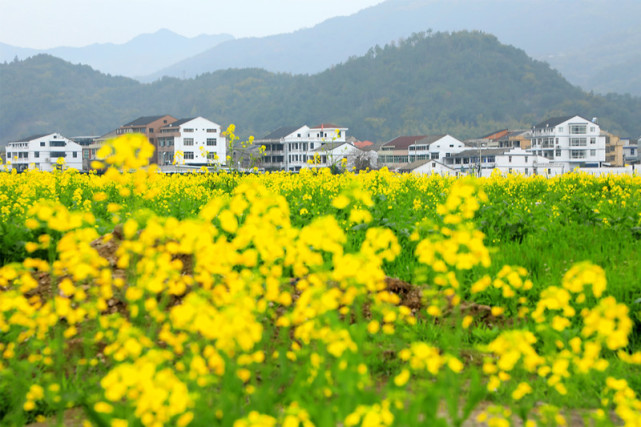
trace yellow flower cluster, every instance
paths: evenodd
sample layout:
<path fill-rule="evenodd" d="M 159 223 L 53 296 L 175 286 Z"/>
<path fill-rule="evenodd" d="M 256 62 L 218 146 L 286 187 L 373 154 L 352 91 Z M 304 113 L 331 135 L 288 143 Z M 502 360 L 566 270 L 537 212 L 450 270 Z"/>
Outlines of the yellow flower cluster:
<path fill-rule="evenodd" d="M 21 175 L 0 174 L 0 190 L 1 218 L 17 218 L 30 237 L 24 247 L 29 257 L 0 267 L 0 381 L 18 377 L 15 419 L 24 422 L 23 412 L 36 417 L 41 406 L 58 410 L 81 403 L 97 425 L 283 425 L 287 427 L 314 425 L 381 426 L 437 422 L 438 412 L 424 409 L 474 387 L 466 375 L 478 369 L 456 348 L 443 348 L 426 338 L 434 327 L 459 336 L 469 333 L 475 318 L 470 314 L 461 319 L 465 330 L 449 331 L 448 319 L 433 319 L 404 305 L 402 292 L 392 292 L 385 270 L 391 265 L 408 263 L 401 255 L 407 243 L 425 272 L 422 290 L 427 313 L 433 316 L 453 315 L 457 328 L 463 314 L 456 310 L 462 298 L 482 296 L 506 302 L 505 307 L 492 307 L 493 318 L 518 312 L 518 326 L 506 319 L 501 333 L 485 341 L 481 388 L 492 392 L 504 386 L 515 406 L 529 404 L 543 386 L 565 395 L 571 378 L 596 372 L 609 376 L 613 350 L 624 363 L 640 364 L 640 353 L 627 354 L 633 326 L 630 309 L 607 294 L 605 271 L 588 262 L 571 266 L 560 285 L 536 289 L 524 267 L 504 266 L 490 276 L 491 252 L 473 221 L 487 198 L 478 180 L 393 175 L 388 171 L 336 176 L 325 170 L 305 171 L 293 178 L 281 173 L 242 177 L 232 174 L 195 174 L 184 177 L 165 177 L 146 167 L 151 154 L 148 142 L 139 136 L 128 135 L 108 143 L 99 155 L 109 168 L 103 176 L 82 176 L 69 172 L 49 175 L 36 171 Z M 638 396 L 627 381 L 609 378 L 603 386 L 603 411 L 613 408 L 621 419 L 633 425 L 640 410 Z M 410 185 L 421 192 L 409 198 L 412 208 L 398 216 L 432 208 L 436 220 L 415 221 L 408 230 L 394 223 L 395 205 Z M 508 425 L 512 410 L 496 406 L 478 417 L 489 425 Z M 60 386 L 87 376 L 87 390 L 60 390 Z M 501 191 L 516 194 L 515 181 L 509 179 Z M 565 421 L 551 408 L 550 423 Z M 493 177 L 485 187 L 493 191 L 498 178 Z M 630 198 L 630 191 L 620 190 L 615 197 Z M 446 389 L 457 381 L 466 384 L 455 390 Z M 374 224 L 373 215 L 382 215 L 386 220 Z"/>

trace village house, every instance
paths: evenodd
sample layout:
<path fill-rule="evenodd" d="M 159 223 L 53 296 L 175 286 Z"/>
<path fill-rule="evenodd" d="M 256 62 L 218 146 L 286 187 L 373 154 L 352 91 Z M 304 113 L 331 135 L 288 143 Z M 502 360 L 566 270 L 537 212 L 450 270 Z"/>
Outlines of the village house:
<path fill-rule="evenodd" d="M 163 126 L 159 130 L 157 139 L 158 153 L 158 164 L 162 166 L 170 165 L 174 163 L 190 166 L 202 166 L 218 164 L 226 164 L 227 148 L 226 138 L 221 133 L 221 126 L 203 117 L 187 118 L 177 120 Z"/>
<path fill-rule="evenodd" d="M 444 159 L 444 164 L 464 174 L 485 175 L 484 171 L 494 169 L 496 162 L 496 156 L 500 155 L 509 150 L 506 148 L 489 148 L 480 147 L 472 149 L 468 148 Z"/>
<path fill-rule="evenodd" d="M 577 167 L 599 167 L 606 161 L 606 137 L 601 134 L 600 128 L 595 119 L 590 121 L 579 116 L 567 116 L 548 119 L 534 126 L 530 132 L 531 146 L 528 151 L 555 162 L 563 162 L 566 166 L 566 170 L 571 170 Z"/>
<path fill-rule="evenodd" d="M 563 164 L 555 163 L 544 157 L 534 155 L 530 152 L 519 148 L 515 148 L 495 156 L 495 169 L 499 171 L 504 175 L 511 174 L 520 174 L 526 176 L 540 175 L 549 176 L 555 176 L 561 174 L 566 171 Z"/>
<path fill-rule="evenodd" d="M 388 167 L 391 169 L 405 168 L 408 164 L 421 160 L 441 160 L 446 158 L 467 148 L 464 143 L 449 135 L 415 135 L 413 136 L 400 136 L 382 145 L 378 152 L 378 159 L 379 165 Z"/>
<path fill-rule="evenodd" d="M 601 130 L 601 135 L 605 137 L 606 153 L 605 166 L 617 167 L 621 167 L 625 165 L 624 156 L 624 152 L 623 148 L 625 143 L 621 138 L 609 132 Z"/>
<path fill-rule="evenodd" d="M 344 158 L 353 157 L 362 151 L 346 140 L 347 128 L 329 124 L 323 124 L 313 127 L 304 126 L 284 127 L 280 128 L 261 138 L 254 141 L 250 154 L 259 162 L 255 165 L 268 170 L 298 171 L 303 168 L 330 166 L 338 163 Z M 265 149 L 261 154 L 260 149 L 263 145 Z M 241 164 L 246 165 L 246 161 Z"/>
<path fill-rule="evenodd" d="M 154 146 L 154 153 L 150 163 L 158 164 L 158 143 L 157 138 L 160 132 L 160 128 L 177 120 L 177 119 L 170 115 L 159 115 L 157 116 L 150 116 L 140 117 L 116 129 L 116 136 L 129 133 L 139 133 L 144 135 L 148 138 L 150 143 Z"/>
<path fill-rule="evenodd" d="M 401 173 L 411 173 L 419 175 L 430 175 L 435 174 L 443 176 L 457 176 L 461 174 L 461 171 L 446 165 L 438 160 L 424 159 L 422 160 L 418 160 L 400 168 L 397 170 Z"/>
<path fill-rule="evenodd" d="M 5 148 L 6 157 L 9 170 L 15 169 L 19 172 L 29 169 L 38 169 L 44 171 L 53 171 L 57 166 L 58 160 L 62 158 L 65 163 L 65 167 L 82 170 L 82 147 L 78 144 L 58 133 L 50 133 L 48 134 L 35 135 L 15 141 L 9 142 Z"/>
<path fill-rule="evenodd" d="M 623 143 L 623 148 L 624 164 L 635 164 L 639 163 L 639 158 L 638 143 L 634 143 L 632 139 L 628 138 L 622 139 Z"/>

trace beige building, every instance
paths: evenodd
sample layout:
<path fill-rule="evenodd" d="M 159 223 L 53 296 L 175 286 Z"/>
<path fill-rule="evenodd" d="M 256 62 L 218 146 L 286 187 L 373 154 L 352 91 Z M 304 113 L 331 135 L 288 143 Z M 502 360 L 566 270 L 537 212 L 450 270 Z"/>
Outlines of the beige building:
<path fill-rule="evenodd" d="M 178 120 L 171 115 L 162 115 L 160 116 L 151 116 L 141 117 L 120 127 L 116 130 L 116 134 L 120 135 L 128 133 L 137 133 L 144 134 L 155 148 L 154 154 L 151 160 L 151 163 L 158 164 L 158 140 L 157 138 L 160 134 L 160 129 L 165 126 Z"/>
<path fill-rule="evenodd" d="M 606 142 L 606 157 L 605 162 L 610 166 L 615 167 L 619 167 L 624 166 L 624 148 L 625 142 L 621 138 L 606 131 L 601 131 L 601 135 L 605 136 Z"/>

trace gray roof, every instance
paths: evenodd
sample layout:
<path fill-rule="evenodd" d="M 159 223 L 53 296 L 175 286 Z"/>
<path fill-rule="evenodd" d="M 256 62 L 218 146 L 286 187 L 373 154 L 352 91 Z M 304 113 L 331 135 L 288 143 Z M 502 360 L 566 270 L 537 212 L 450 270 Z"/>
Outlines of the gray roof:
<path fill-rule="evenodd" d="M 450 158 L 462 158 L 469 157 L 478 156 L 480 150 L 476 149 L 468 149 L 455 154 L 451 154 Z M 512 148 L 491 148 L 489 149 L 481 149 L 480 151 L 482 156 L 493 155 L 499 155 L 503 154 Z"/>
<path fill-rule="evenodd" d="M 271 133 L 262 138 L 263 139 L 280 139 L 285 137 L 291 134 L 297 130 L 301 128 L 301 126 L 298 126 L 294 127 L 291 126 L 287 127 L 282 127 L 277 129 Z"/>
<path fill-rule="evenodd" d="M 323 144 L 318 148 L 312 151 L 317 152 L 330 151 L 343 145 L 347 144 L 348 145 L 352 145 L 346 142 L 329 142 Z"/>
<path fill-rule="evenodd" d="M 383 141 L 383 142 L 372 143 L 374 144 L 363 148 L 359 148 L 363 151 L 374 151 L 376 152 L 380 150 L 382 146 L 386 144 L 388 142 Z"/>
<path fill-rule="evenodd" d="M 438 160 L 432 159 L 425 159 L 421 160 L 418 160 L 411 163 L 406 166 L 399 168 L 399 172 L 410 171 L 417 169 L 417 168 L 426 164 L 430 162 L 434 162 L 439 164 L 449 169 L 453 169 L 451 167 L 446 165 L 442 162 Z"/>
<path fill-rule="evenodd" d="M 27 142 L 47 136 L 53 133 L 53 132 L 50 133 L 33 135 L 19 140 L 13 141 L 11 142 Z"/>
<path fill-rule="evenodd" d="M 558 117 L 550 118 L 539 123 L 534 126 L 534 129 L 540 129 L 551 128 L 563 123 L 568 120 L 576 116 L 565 116 L 563 117 Z"/>
<path fill-rule="evenodd" d="M 429 135 L 415 142 L 415 144 L 431 144 L 441 139 L 447 135 L 445 134 L 442 134 L 438 135 Z"/>
<path fill-rule="evenodd" d="M 138 118 L 131 122 L 125 124 L 123 127 L 134 126 L 139 126 L 146 125 L 153 122 L 158 120 L 166 116 L 167 115 L 161 115 L 159 116 L 146 116 Z"/>
<path fill-rule="evenodd" d="M 176 121 L 163 126 L 163 128 L 172 128 L 177 127 L 185 123 L 195 119 L 195 118 L 191 117 L 193 118 L 186 118 L 180 119 Z"/>

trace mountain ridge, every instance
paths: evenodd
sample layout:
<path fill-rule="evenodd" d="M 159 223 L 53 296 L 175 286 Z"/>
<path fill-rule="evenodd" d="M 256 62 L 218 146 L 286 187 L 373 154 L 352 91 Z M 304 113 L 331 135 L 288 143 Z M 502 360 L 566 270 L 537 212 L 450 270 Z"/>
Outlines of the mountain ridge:
<path fill-rule="evenodd" d="M 523 50 L 501 44 L 495 36 L 477 32 L 435 33 L 424 32 L 393 44 L 371 47 L 366 54 L 311 76 L 274 73 L 259 69 L 223 70 L 184 80 L 167 77 L 146 85 L 130 78 L 108 76 L 85 66 L 73 65 L 50 56 L 37 56 L 25 61 L 0 65 L 0 78 L 8 83 L 0 88 L 0 141 L 56 129 L 70 136 L 81 134 L 103 134 L 137 117 L 156 114 L 171 114 L 177 117 L 204 116 L 222 125 L 234 123 L 242 136 L 262 136 L 281 126 L 315 122 L 330 122 L 349 127 L 351 136 L 374 141 L 384 141 L 403 134 L 449 133 L 459 138 L 478 136 L 500 128 L 527 128 L 547 117 L 574 114 L 598 118 L 605 129 L 627 136 L 641 136 L 641 98 L 615 95 L 601 96 L 587 93 L 567 82 L 561 75 L 546 64 L 528 57 Z"/>
<path fill-rule="evenodd" d="M 22 48 L 0 43 L 0 61 L 11 61 L 16 57 L 22 59 L 42 53 L 52 55 L 72 63 L 78 63 L 91 66 L 107 74 L 135 77 L 145 75 L 189 57 L 234 37 L 228 34 L 202 35 L 188 38 L 166 29 L 161 29 L 153 33 L 141 34 L 124 43 L 96 43 L 81 47 L 58 47 L 47 49 L 38 49 Z"/>
<path fill-rule="evenodd" d="M 258 38 L 241 38 L 228 41 L 140 79 L 149 82 L 164 76 L 179 77 L 191 77 L 220 69 L 256 67 L 270 71 L 298 74 L 314 74 L 346 60 L 351 56 L 364 54 L 371 46 L 385 44 L 423 30 L 445 31 L 478 30 L 496 35 L 502 42 L 523 49 L 532 57 L 546 61 L 570 78 L 572 82 L 590 90 L 591 78 L 601 70 L 584 47 L 586 40 L 610 36 L 609 46 L 614 50 L 625 32 L 634 29 L 634 48 L 626 52 L 641 51 L 641 29 L 636 21 L 641 14 L 641 3 L 630 0 L 612 2 L 601 0 L 569 0 L 562 2 L 552 0 L 526 0 L 516 1 L 494 0 L 389 0 L 345 17 L 331 18 L 315 26 L 290 33 Z M 573 63 L 565 61 L 559 54 L 568 52 L 578 54 L 582 67 L 574 67 Z M 617 89 L 641 96 L 641 88 L 634 85 L 618 85 Z M 587 68 L 591 74 L 588 78 L 581 78 L 576 75 Z M 609 92 L 607 83 L 599 86 L 600 91 Z M 618 63 L 624 63 L 630 59 L 623 58 Z"/>

